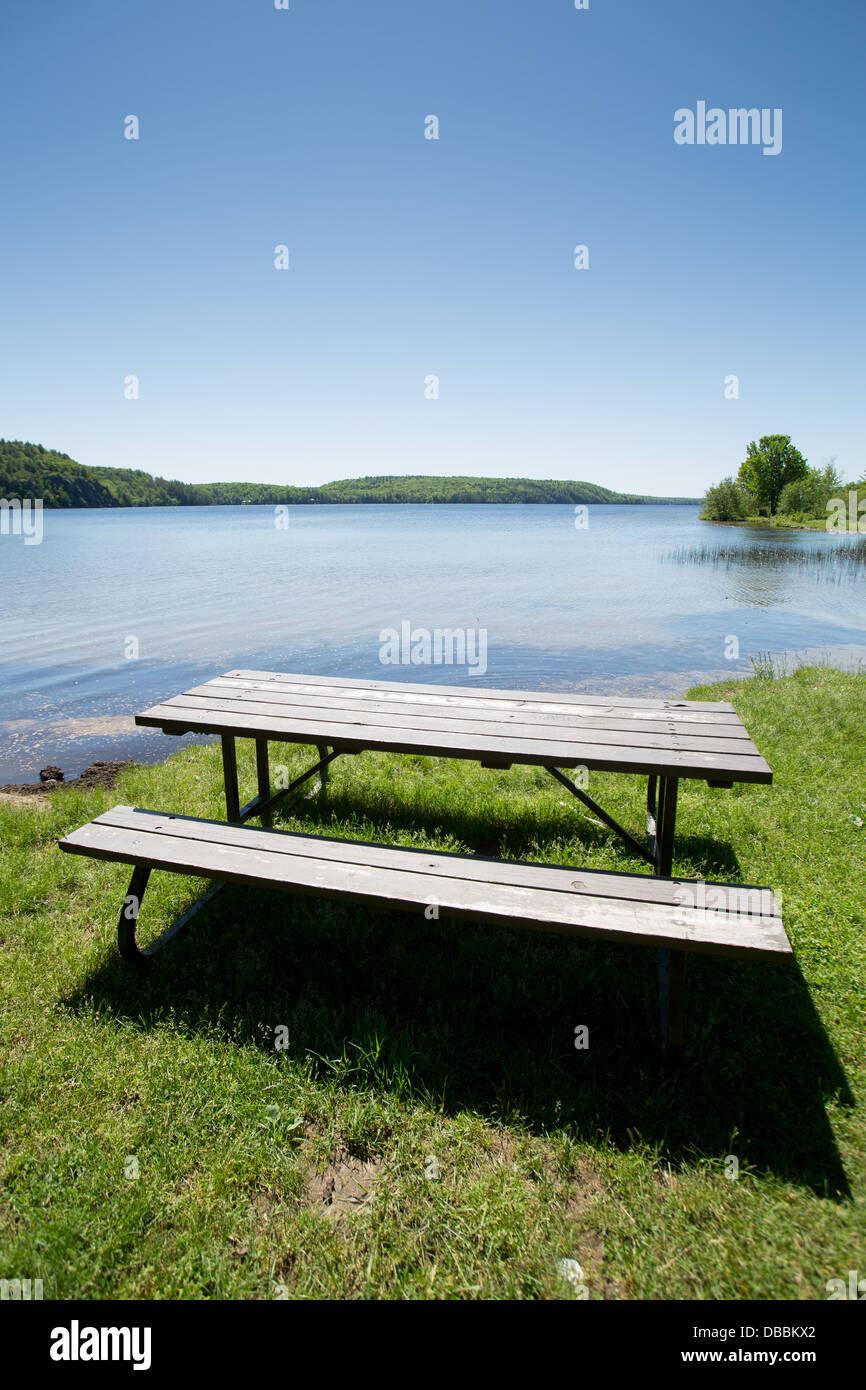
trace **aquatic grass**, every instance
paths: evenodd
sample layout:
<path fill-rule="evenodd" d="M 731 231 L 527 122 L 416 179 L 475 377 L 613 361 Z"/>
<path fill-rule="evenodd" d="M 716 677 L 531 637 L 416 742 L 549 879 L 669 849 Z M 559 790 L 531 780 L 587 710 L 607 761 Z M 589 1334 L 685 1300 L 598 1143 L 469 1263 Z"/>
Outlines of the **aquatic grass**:
<path fill-rule="evenodd" d="M 825 545 L 791 547 L 783 543 L 778 545 L 744 543 L 740 544 L 707 544 L 674 547 L 658 556 L 661 564 L 706 565 L 718 568 L 769 568 L 797 567 L 814 571 L 817 578 L 824 582 L 841 583 L 850 579 L 866 577 L 866 537 L 854 540 L 833 540 Z"/>
<path fill-rule="evenodd" d="M 753 669 L 754 676 L 759 679 L 773 680 L 783 678 L 787 673 L 787 661 L 785 656 L 779 657 L 775 656 L 769 651 L 762 651 L 751 655 L 749 659 Z"/>
<path fill-rule="evenodd" d="M 797 961 L 791 969 L 696 957 L 691 960 L 686 1056 L 675 1075 L 663 1070 L 656 1045 L 655 953 L 472 925 L 444 923 L 227 886 L 138 981 L 117 959 L 113 933 L 129 870 L 58 853 L 57 837 L 117 801 L 222 817 L 219 748 L 187 747 L 159 766 L 128 770 L 115 791 L 54 792 L 43 809 L 0 802 L 0 989 L 3 1086 L 0 1114 L 0 1274 L 44 1279 L 46 1297 L 572 1299 L 576 1291 L 557 1271 L 561 1258 L 579 1261 L 589 1298 L 826 1298 L 826 1281 L 859 1266 L 866 1243 L 866 1093 L 863 868 L 866 813 L 866 676 L 810 667 L 785 676 L 701 688 L 692 698 L 731 699 L 774 770 L 774 785 L 722 791 L 682 782 L 675 872 L 770 885 L 780 894 Z M 286 829 L 641 872 L 616 839 L 538 769 L 488 771 L 447 760 L 365 754 L 336 761 L 328 793 L 281 816 Z M 157 872 L 148 893 L 141 935 L 152 940 L 195 895 L 197 884 Z M 590 792 L 633 830 L 643 823 L 642 791 L 636 778 L 592 774 Z M 273 759 L 297 771 L 312 761 L 312 750 L 277 746 Z M 251 750 L 240 744 L 244 791 L 255 784 Z M 589 1052 L 573 1048 L 578 1023 L 590 1027 Z"/>

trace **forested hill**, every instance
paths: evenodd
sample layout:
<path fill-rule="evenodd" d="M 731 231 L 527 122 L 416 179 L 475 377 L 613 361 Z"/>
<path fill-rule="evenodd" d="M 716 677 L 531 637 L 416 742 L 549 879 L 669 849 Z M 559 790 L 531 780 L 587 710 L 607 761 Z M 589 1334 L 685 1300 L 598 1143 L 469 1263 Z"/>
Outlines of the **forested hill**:
<path fill-rule="evenodd" d="M 697 498 L 661 498 L 619 493 L 588 482 L 474 477 L 389 476 L 344 480 L 313 487 L 241 482 L 189 484 L 130 469 L 80 465 L 66 455 L 35 444 L 0 440 L 0 499 L 42 498 L 44 507 L 61 508 L 260 504 L 429 503 L 554 503 L 577 504 L 698 502 Z"/>

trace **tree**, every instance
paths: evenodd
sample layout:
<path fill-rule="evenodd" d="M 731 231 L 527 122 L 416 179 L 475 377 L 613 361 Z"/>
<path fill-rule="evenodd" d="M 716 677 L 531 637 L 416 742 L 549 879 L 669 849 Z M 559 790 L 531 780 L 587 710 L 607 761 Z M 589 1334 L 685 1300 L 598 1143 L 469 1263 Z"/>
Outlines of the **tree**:
<path fill-rule="evenodd" d="M 741 520 L 747 515 L 744 495 L 742 489 L 731 477 L 727 477 L 718 484 L 708 489 L 700 515 L 701 519 L 719 522 L 733 522 Z"/>
<path fill-rule="evenodd" d="M 828 497 L 836 493 L 840 493 L 847 487 L 836 467 L 836 455 L 827 458 L 822 474 L 822 477 L 826 492 Z"/>
<path fill-rule="evenodd" d="M 741 483 L 754 497 L 759 508 L 768 511 L 771 517 L 775 514 L 782 489 L 787 483 L 796 481 L 805 475 L 808 467 L 805 459 L 791 443 L 790 436 L 773 435 L 762 437 L 757 444 L 753 441 L 748 445 L 746 460 L 741 464 L 738 477 Z"/>
<path fill-rule="evenodd" d="M 780 515 L 801 515 L 819 518 L 826 518 L 826 502 L 832 491 L 832 472 L 808 468 L 803 476 L 784 485 L 779 497 L 777 508 Z"/>

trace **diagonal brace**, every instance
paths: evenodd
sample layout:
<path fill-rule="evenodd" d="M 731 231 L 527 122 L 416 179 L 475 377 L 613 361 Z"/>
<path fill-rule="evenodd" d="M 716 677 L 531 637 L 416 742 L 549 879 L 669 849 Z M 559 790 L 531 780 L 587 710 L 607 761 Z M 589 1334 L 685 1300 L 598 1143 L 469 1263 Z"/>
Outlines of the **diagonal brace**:
<path fill-rule="evenodd" d="M 258 816 L 269 810 L 315 774 L 324 771 L 330 763 L 340 755 L 339 750 L 333 750 L 324 756 L 314 765 L 291 782 L 286 788 L 280 789 L 267 797 L 256 796 L 241 809 L 238 814 L 238 820 L 242 822 L 254 816 Z"/>
<path fill-rule="evenodd" d="M 634 852 L 648 863 L 655 866 L 655 857 L 645 845 L 643 845 L 602 808 L 587 794 L 572 782 L 557 768 L 548 765 L 548 772 L 605 823 L 610 828 L 625 841 Z"/>

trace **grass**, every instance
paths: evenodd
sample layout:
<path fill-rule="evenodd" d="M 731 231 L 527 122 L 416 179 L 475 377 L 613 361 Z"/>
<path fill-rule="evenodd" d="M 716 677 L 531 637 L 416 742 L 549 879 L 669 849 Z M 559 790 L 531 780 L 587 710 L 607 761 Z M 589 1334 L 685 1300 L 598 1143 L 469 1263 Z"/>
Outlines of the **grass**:
<path fill-rule="evenodd" d="M 778 569 L 784 567 L 795 567 L 812 571 L 816 579 L 834 583 L 861 578 L 866 570 L 866 538 L 862 540 L 840 541 L 826 547 L 787 549 L 774 545 L 755 544 L 679 546 L 662 556 L 662 563 L 698 565 L 706 564 L 719 568 Z"/>
<path fill-rule="evenodd" d="M 701 515 L 699 519 L 715 525 L 730 526 L 749 526 L 753 527 L 802 531 L 808 530 L 827 531 L 828 517 L 826 513 L 819 517 L 800 512 L 799 513 L 764 515 L 755 515 L 726 520 Z"/>
<path fill-rule="evenodd" d="M 776 773 L 773 787 L 681 785 L 675 873 L 771 885 L 779 893 L 797 961 L 791 967 L 691 958 L 686 1052 L 678 1071 L 666 1074 L 657 1051 L 654 952 L 412 918 L 228 886 L 137 980 L 117 959 L 113 933 L 129 870 L 60 854 L 55 839 L 117 801 L 221 818 L 219 749 L 188 747 L 158 767 L 129 770 L 115 791 L 55 792 L 44 809 L 2 804 L 2 1094 L 0 1114 L 0 1277 L 43 1278 L 45 1298 L 249 1299 L 302 1298 L 573 1299 L 579 1292 L 557 1271 L 560 1259 L 578 1260 L 590 1299 L 826 1299 L 826 1281 L 866 1266 L 866 1176 L 863 875 L 866 810 L 866 677 L 819 669 L 690 691 L 691 698 L 731 699 Z M 641 871 L 611 834 L 538 770 L 486 771 L 446 760 L 368 755 L 337 760 L 329 793 L 284 826 L 345 836 Z M 200 884 L 155 873 L 145 904 L 140 935 L 152 940 L 197 893 Z M 639 780 L 593 773 L 589 791 L 629 826 L 642 824 Z M 274 750 L 294 769 L 310 764 L 310 750 Z M 589 1051 L 573 1048 L 576 1025 L 589 1026 Z M 254 767 L 243 744 L 245 786 L 253 784 Z"/>

